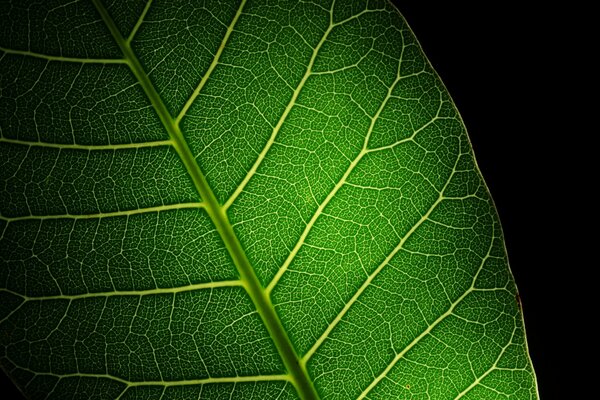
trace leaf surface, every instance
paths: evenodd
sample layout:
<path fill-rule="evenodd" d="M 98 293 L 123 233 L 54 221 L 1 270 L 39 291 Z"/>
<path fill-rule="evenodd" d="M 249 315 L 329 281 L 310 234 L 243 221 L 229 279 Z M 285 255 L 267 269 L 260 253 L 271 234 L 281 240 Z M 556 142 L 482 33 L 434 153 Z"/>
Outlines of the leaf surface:
<path fill-rule="evenodd" d="M 54 0 L 36 4 L 20 1 L 0 3 L 0 62 L 0 366 L 29 398 L 176 399 L 180 398 L 333 399 L 393 398 L 422 399 L 537 399 L 535 378 L 527 351 L 521 312 L 495 209 L 478 170 L 464 126 L 448 94 L 398 11 L 389 2 L 267 2 L 259 1 L 195 2 L 178 1 Z"/>

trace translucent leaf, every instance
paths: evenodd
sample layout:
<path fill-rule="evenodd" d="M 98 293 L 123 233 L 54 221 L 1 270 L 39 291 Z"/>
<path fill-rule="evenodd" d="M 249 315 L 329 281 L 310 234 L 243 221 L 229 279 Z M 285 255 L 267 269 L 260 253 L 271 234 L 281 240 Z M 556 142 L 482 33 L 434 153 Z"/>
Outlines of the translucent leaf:
<path fill-rule="evenodd" d="M 19 1 L 1 3 L 0 71 L 0 365 L 27 397 L 63 399 L 296 398 L 537 399 L 535 378 L 528 355 L 516 287 L 508 267 L 500 225 L 492 202 L 476 165 L 464 125 L 447 92 L 399 12 L 388 1 L 235 2 L 56 0 L 37 4 Z"/>

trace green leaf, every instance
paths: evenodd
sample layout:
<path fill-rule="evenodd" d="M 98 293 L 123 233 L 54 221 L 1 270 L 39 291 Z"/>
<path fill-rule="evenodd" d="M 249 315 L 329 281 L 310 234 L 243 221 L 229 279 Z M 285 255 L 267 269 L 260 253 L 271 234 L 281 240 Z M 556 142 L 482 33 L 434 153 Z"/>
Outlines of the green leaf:
<path fill-rule="evenodd" d="M 16 1 L 0 3 L 0 296 L 0 365 L 27 397 L 62 399 L 298 398 L 537 399 L 536 381 L 527 350 L 517 291 L 507 263 L 500 223 L 475 161 L 461 118 L 403 18 L 388 1 L 222 2 L 84 0 Z"/>

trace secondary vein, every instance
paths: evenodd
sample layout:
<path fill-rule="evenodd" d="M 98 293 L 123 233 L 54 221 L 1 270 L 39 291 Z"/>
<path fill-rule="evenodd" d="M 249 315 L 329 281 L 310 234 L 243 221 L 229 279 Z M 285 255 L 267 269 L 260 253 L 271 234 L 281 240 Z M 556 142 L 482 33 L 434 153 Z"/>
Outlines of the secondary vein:
<path fill-rule="evenodd" d="M 222 40 L 222 41 L 207 71 L 196 88 L 193 93 L 187 101 L 175 120 L 177 124 L 179 124 L 203 88 L 214 69 L 219 62 L 220 57 L 239 18 L 246 3 L 246 0 L 243 0 L 240 5 Z"/>
<path fill-rule="evenodd" d="M 143 22 L 149 9 L 152 4 L 152 0 L 147 0 L 146 4 L 143 10 L 134 27 L 130 33 L 127 39 L 127 44 L 131 43 L 137 33 Z"/>
<path fill-rule="evenodd" d="M 9 222 L 13 222 L 27 220 L 45 220 L 68 219 L 98 219 L 116 217 L 125 217 L 138 214 L 155 213 L 173 210 L 179 210 L 197 208 L 203 208 L 204 204 L 201 202 L 192 202 L 190 203 L 179 203 L 135 209 L 109 212 L 103 212 L 88 214 L 66 214 L 44 215 L 30 215 L 11 217 L 7 217 L 0 215 L 0 219 Z"/>
<path fill-rule="evenodd" d="M 313 50 L 313 52 L 305 73 L 295 90 L 290 100 L 278 122 L 273 129 L 270 137 L 252 166 L 242 181 L 224 205 L 225 210 L 229 208 L 244 189 L 261 164 L 270 149 L 274 143 L 277 136 L 283 124 L 294 107 L 298 97 L 302 90 L 306 82 L 312 73 L 312 69 L 318 54 L 321 48 L 332 29 L 334 25 L 330 24 L 328 28 L 325 32 L 317 46 Z"/>
<path fill-rule="evenodd" d="M 490 240 L 490 244 L 486 255 L 481 260 L 479 267 L 472 280 L 469 288 L 464 293 L 451 303 L 448 309 L 434 321 L 431 323 L 401 351 L 397 353 L 390 363 L 386 367 L 369 385 L 361 394 L 357 399 L 358 400 L 364 399 L 374 387 L 378 385 L 380 381 L 386 377 L 387 375 L 400 359 L 401 359 L 415 346 L 425 337 L 431 333 L 436 326 L 437 326 L 448 317 L 453 314 L 457 306 L 470 294 L 476 290 L 476 282 L 487 261 L 491 256 L 495 239 L 493 236 Z M 439 198 L 436 205 L 441 201 Z M 430 211 L 434 209 L 431 207 Z"/>
<path fill-rule="evenodd" d="M 89 298 L 127 296 L 144 296 L 160 294 L 176 294 L 186 292 L 226 287 L 233 287 L 242 285 L 241 281 L 237 280 L 227 280 L 223 281 L 218 281 L 189 284 L 184 286 L 165 288 L 145 289 L 124 291 L 126 290 L 117 290 L 101 292 L 93 292 L 71 295 L 67 294 L 40 296 L 31 296 L 25 295 L 6 289 L 0 289 L 0 293 L 2 292 L 11 294 L 20 297 L 26 301 L 68 300 L 76 300 Z"/>
<path fill-rule="evenodd" d="M 220 205 L 192 153 L 181 131 L 176 119 L 172 117 L 129 44 L 122 36 L 108 12 L 100 0 L 92 0 L 101 16 L 123 53 L 127 63 L 151 102 L 164 126 L 172 140 L 176 149 L 205 205 L 205 209 L 218 231 L 240 275 L 243 285 L 246 289 L 273 340 L 293 383 L 302 399 L 315 399 L 319 398 L 305 368 L 301 365 L 298 357 L 286 333 L 270 299 L 266 294 L 255 273 L 232 227 L 224 210 Z"/>
<path fill-rule="evenodd" d="M 288 375 L 262 375 L 250 376 L 218 377 L 210 377 L 198 379 L 192 379 L 176 381 L 161 380 L 153 381 L 134 381 L 126 379 L 110 374 L 82 373 L 60 374 L 48 372 L 41 373 L 25 369 L 25 370 L 32 373 L 37 376 L 49 376 L 61 379 L 70 378 L 95 378 L 108 379 L 122 383 L 129 387 L 152 386 L 162 386 L 169 387 L 176 386 L 199 385 L 215 383 L 237 383 L 248 382 L 271 381 L 289 381 Z"/>
<path fill-rule="evenodd" d="M 57 56 L 44 54 L 25 50 L 19 50 L 0 47 L 0 51 L 8 54 L 12 54 L 44 59 L 51 61 L 69 62 L 78 63 L 108 64 L 123 64 L 127 61 L 123 59 L 102 59 L 84 58 L 61 56 Z"/>
<path fill-rule="evenodd" d="M 7 138 L 5 137 L 0 137 L 0 143 L 7 143 L 26 146 L 37 147 L 43 147 L 59 149 L 63 149 L 86 150 L 90 151 L 99 150 L 139 149 L 140 148 L 166 146 L 172 146 L 172 140 L 166 140 L 142 142 L 98 145 L 91 145 L 68 143 L 56 143 L 37 141 L 31 141 Z"/>

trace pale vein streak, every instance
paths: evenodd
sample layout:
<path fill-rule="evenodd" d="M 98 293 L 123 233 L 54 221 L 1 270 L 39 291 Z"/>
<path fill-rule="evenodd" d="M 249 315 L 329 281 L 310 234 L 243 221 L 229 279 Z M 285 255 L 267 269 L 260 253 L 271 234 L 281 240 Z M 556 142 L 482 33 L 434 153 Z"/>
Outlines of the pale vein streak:
<path fill-rule="evenodd" d="M 433 329 L 449 316 L 453 314 L 456 307 L 470 294 L 476 290 L 475 285 L 480 273 L 483 269 L 485 264 L 490 257 L 495 239 L 494 237 L 491 237 L 487 253 L 483 258 L 476 273 L 473 277 L 470 287 L 450 305 L 450 307 L 424 330 L 410 343 L 400 352 L 395 357 L 387 366 L 380 375 L 375 378 L 371 383 L 361 394 L 357 399 L 358 400 L 365 398 L 370 391 L 383 379 L 384 379 L 399 360 L 403 358 L 405 354 L 421 341 L 425 337 L 430 334 Z M 377 274 L 383 266 L 383 263 L 382 265 L 372 276 Z M 365 285 L 363 285 L 359 291 L 364 291 Z M 435 208 L 436 204 L 429 211 L 427 215 Z M 442 197 L 436 202 L 437 203 L 441 202 Z"/>
<path fill-rule="evenodd" d="M 492 366 L 480 376 L 470 385 L 456 396 L 454 400 L 456 400 L 461 398 L 470 391 L 476 386 L 479 385 L 482 380 L 494 370 L 496 369 L 499 362 L 503 356 L 509 346 L 512 345 L 514 336 L 516 331 L 516 324 L 512 332 L 510 340 L 508 342 L 502 349 Z"/>
<path fill-rule="evenodd" d="M 296 103 L 297 99 L 309 77 L 312 75 L 312 69 L 319 52 L 333 28 L 346 23 L 356 18 L 369 11 L 364 11 L 334 24 L 330 19 L 330 24 L 319 42 L 314 49 L 306 71 L 296 88 L 286 108 L 280 118 L 278 122 L 273 129 L 272 133 L 255 162 L 242 181 L 238 186 L 234 192 L 223 206 L 223 210 L 227 210 L 233 203 L 244 189 L 261 164 L 270 149 L 274 143 L 277 136 L 286 119 Z"/>
<path fill-rule="evenodd" d="M 0 51 L 10 54 L 26 56 L 38 58 L 53 61 L 80 63 L 105 64 L 126 64 L 126 59 L 105 59 L 99 58 L 99 59 L 56 56 L 43 54 L 24 50 L 20 50 L 10 49 L 4 47 L 0 47 Z"/>
<path fill-rule="evenodd" d="M 307 362 L 327 338 L 331 332 L 337 325 L 352 306 L 381 271 L 403 247 L 406 242 L 411 236 L 429 217 L 441 201 L 445 198 L 443 194 L 446 188 L 449 184 L 454 174 L 453 171 L 440 192 L 439 196 L 424 215 L 412 227 L 404 236 L 397 245 L 388 255 L 378 267 L 373 271 L 356 292 L 319 338 L 302 358 L 303 363 Z M 458 155 L 457 162 L 460 157 Z"/>
<path fill-rule="evenodd" d="M 239 383 L 246 382 L 269 381 L 290 381 L 289 376 L 281 374 L 277 375 L 236 376 L 232 377 L 211 377 L 200 379 L 194 379 L 175 381 L 131 381 L 108 374 L 78 373 L 65 374 L 41 373 L 30 371 L 37 376 L 52 376 L 60 379 L 71 378 L 93 378 L 108 379 L 122 383 L 129 387 L 148 386 L 164 386 L 166 387 L 175 386 L 198 385 L 214 383 Z"/>
<path fill-rule="evenodd" d="M 75 144 L 42 142 L 40 141 L 30 141 L 0 137 L 0 143 L 5 143 L 35 147 L 43 147 L 61 149 L 88 150 L 90 151 L 95 150 L 109 150 L 130 149 L 134 149 L 150 147 L 171 146 L 174 144 L 171 140 L 151 141 L 147 142 L 129 143 L 116 144 L 94 145 Z"/>
<path fill-rule="evenodd" d="M 173 294 L 198 290 L 228 287 L 243 286 L 242 280 L 227 280 L 225 281 L 218 281 L 190 284 L 185 286 L 169 288 L 160 288 L 141 290 L 118 290 L 103 292 L 94 292 L 70 295 L 62 294 L 58 295 L 38 296 L 29 296 L 18 293 L 11 290 L 4 289 L 0 289 L 0 293 L 5 292 L 22 298 L 26 301 L 69 300 L 74 300 L 101 297 L 124 296 L 142 296 L 162 294 Z"/>
<path fill-rule="evenodd" d="M 134 37 L 141 26 L 150 7 L 152 3 L 152 0 L 147 0 L 145 7 L 137 21 L 136 24 L 130 33 L 126 41 L 127 44 L 130 44 Z"/>
<path fill-rule="evenodd" d="M 389 99 L 395 85 L 402 79 L 398 78 L 390 87 L 388 91 L 388 95 L 373 118 L 363 147 L 361 151 L 358 155 L 351 163 L 342 177 L 313 215 L 293 249 L 290 253 L 285 261 L 279 269 L 275 276 L 266 289 L 267 295 L 271 292 L 287 269 L 297 254 L 299 250 L 304 244 L 307 237 L 318 218 L 322 215 L 323 211 L 331 200 L 346 182 L 348 177 L 352 171 L 360 161 L 364 155 L 373 151 L 377 151 L 380 149 L 368 149 L 368 140 L 374 127 L 375 122 Z M 438 119 L 438 115 L 431 120 L 413 132 L 410 136 L 395 143 L 394 146 L 414 140 L 416 135 Z"/>
<path fill-rule="evenodd" d="M 206 205 L 202 202 L 191 202 L 189 203 L 181 203 L 151 207 L 136 209 L 110 212 L 87 214 L 71 214 L 49 215 L 33 215 L 13 217 L 5 217 L 0 215 L 0 220 L 11 222 L 26 220 L 45 220 L 68 219 L 95 219 L 126 216 L 172 210 L 202 208 Z"/>
<path fill-rule="evenodd" d="M 196 88 L 193 93 L 187 101 L 175 120 L 175 124 L 178 125 L 201 91 L 217 65 L 222 54 L 238 20 L 246 3 L 246 0 L 242 0 L 240 5 L 224 36 L 220 45 L 207 71 Z"/>

